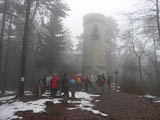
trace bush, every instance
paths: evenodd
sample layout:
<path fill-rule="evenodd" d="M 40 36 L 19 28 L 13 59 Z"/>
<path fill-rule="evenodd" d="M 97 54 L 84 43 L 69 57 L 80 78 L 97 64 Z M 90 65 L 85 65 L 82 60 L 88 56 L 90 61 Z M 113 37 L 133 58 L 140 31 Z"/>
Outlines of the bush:
<path fill-rule="evenodd" d="M 150 94 L 156 96 L 160 96 L 160 91 L 159 93 L 160 89 L 157 89 L 157 87 L 155 83 L 154 84 L 153 80 L 146 80 L 143 85 L 144 85 L 144 88 L 145 94 Z"/>
<path fill-rule="evenodd" d="M 120 83 L 119 84 L 122 92 L 131 93 L 136 94 L 140 94 L 141 93 L 140 88 L 140 87 L 139 83 L 136 79 L 124 76 L 120 79 Z"/>

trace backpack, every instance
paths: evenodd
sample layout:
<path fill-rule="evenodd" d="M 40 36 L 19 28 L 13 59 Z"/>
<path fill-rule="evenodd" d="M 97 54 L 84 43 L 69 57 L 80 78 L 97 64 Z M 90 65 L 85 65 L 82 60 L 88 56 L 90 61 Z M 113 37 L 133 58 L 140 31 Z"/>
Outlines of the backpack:
<path fill-rule="evenodd" d="M 81 84 L 82 81 L 81 80 L 79 76 L 77 79 L 77 83 Z"/>
<path fill-rule="evenodd" d="M 71 80 L 70 81 L 71 84 L 75 84 L 76 82 L 77 81 L 73 79 Z"/>
<path fill-rule="evenodd" d="M 88 83 L 89 80 L 87 76 L 85 79 L 86 84 L 87 83 Z"/>

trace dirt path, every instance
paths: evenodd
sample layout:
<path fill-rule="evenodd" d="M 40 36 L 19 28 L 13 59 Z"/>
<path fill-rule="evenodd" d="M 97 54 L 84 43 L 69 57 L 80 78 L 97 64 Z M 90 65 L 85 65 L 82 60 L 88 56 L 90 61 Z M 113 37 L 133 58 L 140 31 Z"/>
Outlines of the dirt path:
<path fill-rule="evenodd" d="M 160 120 L 160 104 L 158 103 L 154 103 L 152 100 L 144 98 L 140 98 L 140 97 L 136 95 L 132 95 L 119 92 L 120 93 L 112 91 L 106 91 L 104 95 L 98 98 L 101 101 L 99 102 L 95 102 L 96 106 L 96 109 L 98 109 L 102 111 L 103 112 L 108 114 L 110 119 L 115 120 Z"/>

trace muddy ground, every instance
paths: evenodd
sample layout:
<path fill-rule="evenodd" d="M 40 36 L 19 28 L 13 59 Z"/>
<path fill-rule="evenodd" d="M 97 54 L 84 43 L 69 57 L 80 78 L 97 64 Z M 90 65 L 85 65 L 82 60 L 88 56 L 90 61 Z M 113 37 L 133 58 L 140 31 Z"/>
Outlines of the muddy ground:
<path fill-rule="evenodd" d="M 111 91 L 108 91 L 102 96 L 98 98 L 102 101 L 94 104 L 96 104 L 96 108 L 108 114 L 110 119 L 115 120 L 160 120 L 160 103 L 154 103 L 152 99 L 142 98 L 136 95 L 127 94 L 119 92 L 119 93 Z"/>
<path fill-rule="evenodd" d="M 20 111 L 16 113 L 19 116 L 23 117 L 23 120 L 160 120 L 160 103 L 154 103 L 152 99 L 142 98 L 136 95 L 134 95 L 118 92 L 110 91 L 106 91 L 103 96 L 97 97 L 95 98 L 97 99 L 92 101 L 92 103 L 97 106 L 93 107 L 99 110 L 104 113 L 108 114 L 108 117 L 104 117 L 99 115 L 96 115 L 90 112 L 83 110 L 78 109 L 76 110 L 69 110 L 66 108 L 73 106 L 75 106 L 75 104 L 69 104 L 65 105 L 61 103 L 62 104 L 54 104 L 48 105 L 50 106 L 45 108 L 47 112 L 43 113 L 33 113 L 33 111 Z M 99 102 L 95 101 L 97 100 L 101 100 Z"/>

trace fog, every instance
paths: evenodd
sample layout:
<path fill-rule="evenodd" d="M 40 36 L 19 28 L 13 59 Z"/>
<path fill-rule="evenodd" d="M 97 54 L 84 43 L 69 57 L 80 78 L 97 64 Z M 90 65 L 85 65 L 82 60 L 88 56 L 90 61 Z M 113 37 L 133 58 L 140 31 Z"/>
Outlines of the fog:
<path fill-rule="evenodd" d="M 121 88 L 120 91 L 135 94 L 150 94 L 159 96 L 160 80 L 159 74 L 160 72 L 160 25 L 159 0 L 80 0 L 0 0 L 0 34 L 0 82 L 1 94 L 4 95 L 5 91 L 10 90 L 15 91 L 18 97 L 24 96 L 24 90 L 33 90 L 38 91 L 41 81 L 46 81 L 48 77 L 52 79 L 56 74 L 59 78 L 58 90 L 62 85 L 63 77 L 67 75 L 74 79 L 77 74 L 81 76 L 82 82 L 86 77 L 87 76 L 91 83 L 97 87 L 97 81 L 102 77 L 111 81 L 111 85 L 116 88 Z M 81 86 L 85 87 L 85 83 L 81 82 L 84 84 Z M 107 82 L 105 86 L 107 89 Z"/>
<path fill-rule="evenodd" d="M 45 120 L 107 120 L 160 120 L 160 38 L 160 0 L 0 0 L 0 120 Z"/>
<path fill-rule="evenodd" d="M 68 12 L 68 16 L 64 19 L 64 23 L 67 28 L 71 31 L 73 39 L 73 40 L 76 44 L 77 42 L 76 36 L 78 36 L 83 33 L 83 18 L 86 14 L 91 13 L 100 13 L 106 16 L 111 16 L 115 18 L 120 26 L 124 25 L 126 22 L 125 23 L 125 18 L 123 14 L 127 13 L 128 11 L 136 9 L 137 3 L 138 5 L 138 0 L 93 0 L 78 0 L 80 1 L 72 0 L 67 0 L 66 2 L 69 6 L 71 10 Z"/>

